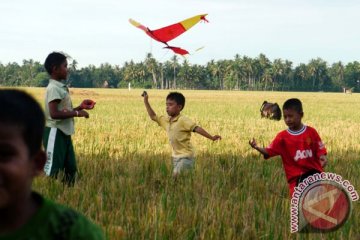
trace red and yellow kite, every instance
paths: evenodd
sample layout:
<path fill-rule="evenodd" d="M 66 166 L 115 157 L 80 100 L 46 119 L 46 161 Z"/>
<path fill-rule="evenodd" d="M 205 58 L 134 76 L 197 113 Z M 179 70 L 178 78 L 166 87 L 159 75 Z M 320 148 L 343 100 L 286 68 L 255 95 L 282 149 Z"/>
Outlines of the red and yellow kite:
<path fill-rule="evenodd" d="M 150 30 L 150 29 L 135 21 L 129 18 L 129 22 L 136 27 L 142 30 L 149 36 L 155 40 L 163 43 L 167 45 L 165 48 L 171 49 L 174 52 L 178 54 L 183 55 L 189 54 L 190 53 L 186 50 L 178 47 L 169 46 L 167 42 L 170 41 L 175 38 L 182 34 L 188 30 L 200 21 L 202 20 L 206 22 L 208 22 L 206 18 L 207 14 L 201 14 L 203 15 L 198 15 L 184 20 L 180 22 L 155 30 Z"/>

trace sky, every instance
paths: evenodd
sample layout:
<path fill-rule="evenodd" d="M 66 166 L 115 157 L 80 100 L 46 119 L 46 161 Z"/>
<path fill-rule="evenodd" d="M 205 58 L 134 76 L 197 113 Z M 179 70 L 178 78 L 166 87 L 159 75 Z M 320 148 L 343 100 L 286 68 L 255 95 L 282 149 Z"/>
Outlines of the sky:
<path fill-rule="evenodd" d="M 160 28 L 199 14 L 207 13 L 208 23 L 200 23 L 179 37 L 169 42 L 170 45 L 183 48 L 193 53 L 186 58 L 192 64 L 205 64 L 211 60 L 232 59 L 237 54 L 254 58 L 263 53 L 272 61 L 278 58 L 290 60 L 295 66 L 301 63 L 308 63 L 311 59 L 320 57 L 330 64 L 340 61 L 346 63 L 360 60 L 360 38 L 359 23 L 360 1 L 350 0 L 150 0 L 64 0 L 60 1 L 48 0 L 12 0 L 2 2 L 0 8 L 0 63 L 16 62 L 21 64 L 24 59 L 31 59 L 43 63 L 47 55 L 53 51 L 65 52 L 78 62 L 79 67 L 91 65 L 98 66 L 103 63 L 122 66 L 126 60 L 143 61 L 149 51 L 159 62 L 165 62 L 173 56 L 172 51 L 163 48 L 163 44 L 150 39 L 145 33 L 131 25 L 128 21 L 129 17 L 152 29 Z M 199 47 L 204 47 L 202 50 L 195 52 Z"/>

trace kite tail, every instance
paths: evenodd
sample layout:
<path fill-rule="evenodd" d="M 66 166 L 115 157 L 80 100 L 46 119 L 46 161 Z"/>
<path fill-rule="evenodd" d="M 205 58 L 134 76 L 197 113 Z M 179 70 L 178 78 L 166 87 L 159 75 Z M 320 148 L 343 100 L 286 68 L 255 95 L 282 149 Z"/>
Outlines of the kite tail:
<path fill-rule="evenodd" d="M 175 53 L 183 56 L 188 54 L 190 53 L 186 50 L 179 47 L 169 46 L 169 45 L 163 48 L 171 49 L 174 53 Z"/>
<path fill-rule="evenodd" d="M 202 16 L 199 18 L 205 22 L 209 23 L 209 21 L 204 17 L 206 16 Z"/>

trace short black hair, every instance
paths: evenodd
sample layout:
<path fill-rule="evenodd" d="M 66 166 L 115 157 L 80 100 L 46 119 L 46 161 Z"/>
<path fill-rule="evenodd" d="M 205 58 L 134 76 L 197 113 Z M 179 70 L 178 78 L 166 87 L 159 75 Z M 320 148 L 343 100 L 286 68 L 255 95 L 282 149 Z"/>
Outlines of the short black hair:
<path fill-rule="evenodd" d="M 31 96 L 23 91 L 11 89 L 0 89 L 0 124 L 5 124 L 13 126 L 17 126 L 22 132 L 22 136 L 24 141 L 28 148 L 30 156 L 34 156 L 41 148 L 42 139 L 45 123 L 45 118 L 42 109 L 37 101 Z"/>
<path fill-rule="evenodd" d="M 185 98 L 182 93 L 176 92 L 170 92 L 167 96 L 166 100 L 171 99 L 169 100 L 174 100 L 177 104 L 182 106 L 182 109 L 184 109 L 185 103 Z"/>
<path fill-rule="evenodd" d="M 284 104 L 283 105 L 283 110 L 286 109 L 292 109 L 298 112 L 299 113 L 303 113 L 303 111 L 302 104 L 300 100 L 296 98 L 293 98 L 286 100 Z"/>
<path fill-rule="evenodd" d="M 54 66 L 59 67 L 67 58 L 68 57 L 64 54 L 60 52 L 51 52 L 47 57 L 44 63 L 44 66 L 49 75 L 51 75 Z"/>

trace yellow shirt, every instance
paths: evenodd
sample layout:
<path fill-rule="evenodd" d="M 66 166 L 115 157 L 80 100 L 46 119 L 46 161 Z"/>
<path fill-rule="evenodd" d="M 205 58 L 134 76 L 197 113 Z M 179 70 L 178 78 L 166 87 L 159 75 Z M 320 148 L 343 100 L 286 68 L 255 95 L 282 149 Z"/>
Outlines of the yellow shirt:
<path fill-rule="evenodd" d="M 170 117 L 166 116 L 156 116 L 155 120 L 160 126 L 166 130 L 172 150 L 172 157 L 178 158 L 183 157 L 187 157 L 192 158 L 195 156 L 194 149 L 190 141 L 191 134 L 197 125 L 193 121 L 186 117 L 180 114 L 175 118 L 170 121 Z"/>
<path fill-rule="evenodd" d="M 64 134 L 69 135 L 74 134 L 74 118 L 60 119 L 52 119 L 49 112 L 49 108 L 48 103 L 54 100 L 60 100 L 60 103 L 58 105 L 58 111 L 72 111 L 73 109 L 72 103 L 70 97 L 69 90 L 63 82 L 51 79 L 50 80 L 46 90 L 45 103 L 45 109 L 46 127 L 52 127 L 60 129 Z"/>

